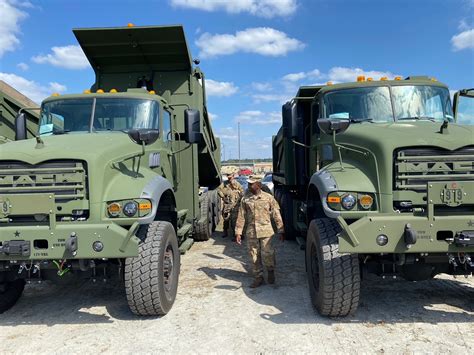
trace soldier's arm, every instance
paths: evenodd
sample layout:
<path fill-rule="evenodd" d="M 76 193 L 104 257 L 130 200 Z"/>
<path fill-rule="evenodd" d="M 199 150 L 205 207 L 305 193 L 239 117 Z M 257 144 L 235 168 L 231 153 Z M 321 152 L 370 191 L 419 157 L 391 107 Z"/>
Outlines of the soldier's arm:
<path fill-rule="evenodd" d="M 240 201 L 240 203 L 237 217 L 235 229 L 235 234 L 237 235 L 241 235 L 243 231 L 245 224 L 245 209 L 243 201 Z"/>
<path fill-rule="evenodd" d="M 220 198 L 223 199 L 224 197 L 224 191 L 223 193 L 224 188 L 224 184 L 222 182 L 221 185 L 218 187 L 217 192 Z"/>
<path fill-rule="evenodd" d="M 277 228 L 277 233 L 281 233 L 280 234 L 284 233 L 284 227 L 281 215 L 279 206 L 275 199 L 273 198 L 272 197 L 271 205 L 272 217 L 274 221 Z"/>

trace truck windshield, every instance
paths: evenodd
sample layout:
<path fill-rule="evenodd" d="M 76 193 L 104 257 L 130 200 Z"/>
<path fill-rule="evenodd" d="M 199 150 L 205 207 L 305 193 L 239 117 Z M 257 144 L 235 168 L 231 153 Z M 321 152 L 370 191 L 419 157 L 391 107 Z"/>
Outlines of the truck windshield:
<path fill-rule="evenodd" d="M 43 104 L 41 112 L 39 133 L 42 135 L 61 134 L 71 132 L 108 131 L 127 131 L 131 129 L 159 129 L 159 105 L 156 101 L 138 99 L 118 98 L 85 98 L 83 99 L 67 99 L 51 101 Z"/>
<path fill-rule="evenodd" d="M 445 88 L 434 86 L 392 86 L 390 91 L 389 86 L 379 87 L 370 87 L 338 90 L 324 95 L 324 102 L 326 117 L 333 119 L 368 120 L 376 122 L 387 122 L 395 120 L 424 119 L 439 121 L 447 120 L 452 121 L 453 115 L 449 97 L 449 91 Z"/>

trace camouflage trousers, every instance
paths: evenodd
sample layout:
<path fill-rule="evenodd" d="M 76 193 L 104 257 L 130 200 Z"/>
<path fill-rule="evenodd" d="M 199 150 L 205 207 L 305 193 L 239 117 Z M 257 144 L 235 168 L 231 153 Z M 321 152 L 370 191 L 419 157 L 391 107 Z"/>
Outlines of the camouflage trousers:
<path fill-rule="evenodd" d="M 275 251 L 271 243 L 272 237 L 264 238 L 251 238 L 247 238 L 247 243 L 252 264 L 252 269 L 254 277 L 263 277 L 263 266 L 268 270 L 266 271 L 274 270 L 275 266 Z"/>
<path fill-rule="evenodd" d="M 238 212 L 232 212 L 228 220 L 228 235 L 233 238 L 234 236 L 235 238 L 235 231 L 236 223 L 238 215 Z"/>

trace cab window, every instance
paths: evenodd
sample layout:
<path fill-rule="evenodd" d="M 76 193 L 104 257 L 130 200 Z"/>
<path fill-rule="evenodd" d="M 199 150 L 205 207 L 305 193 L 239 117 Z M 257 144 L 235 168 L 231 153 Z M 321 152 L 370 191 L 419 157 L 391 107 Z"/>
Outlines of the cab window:
<path fill-rule="evenodd" d="M 171 114 L 167 110 L 163 110 L 163 139 L 165 142 L 170 140 L 171 139 L 171 135 L 170 133 L 172 125 L 171 122 Z"/>

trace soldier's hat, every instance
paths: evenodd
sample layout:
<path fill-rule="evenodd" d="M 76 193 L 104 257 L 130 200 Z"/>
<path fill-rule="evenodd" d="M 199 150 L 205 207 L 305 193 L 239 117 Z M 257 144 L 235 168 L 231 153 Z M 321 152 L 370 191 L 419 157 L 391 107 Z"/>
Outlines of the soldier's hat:
<path fill-rule="evenodd" d="M 250 175 L 247 181 L 249 184 L 258 183 L 256 182 L 261 182 L 261 176 L 257 175 Z"/>

